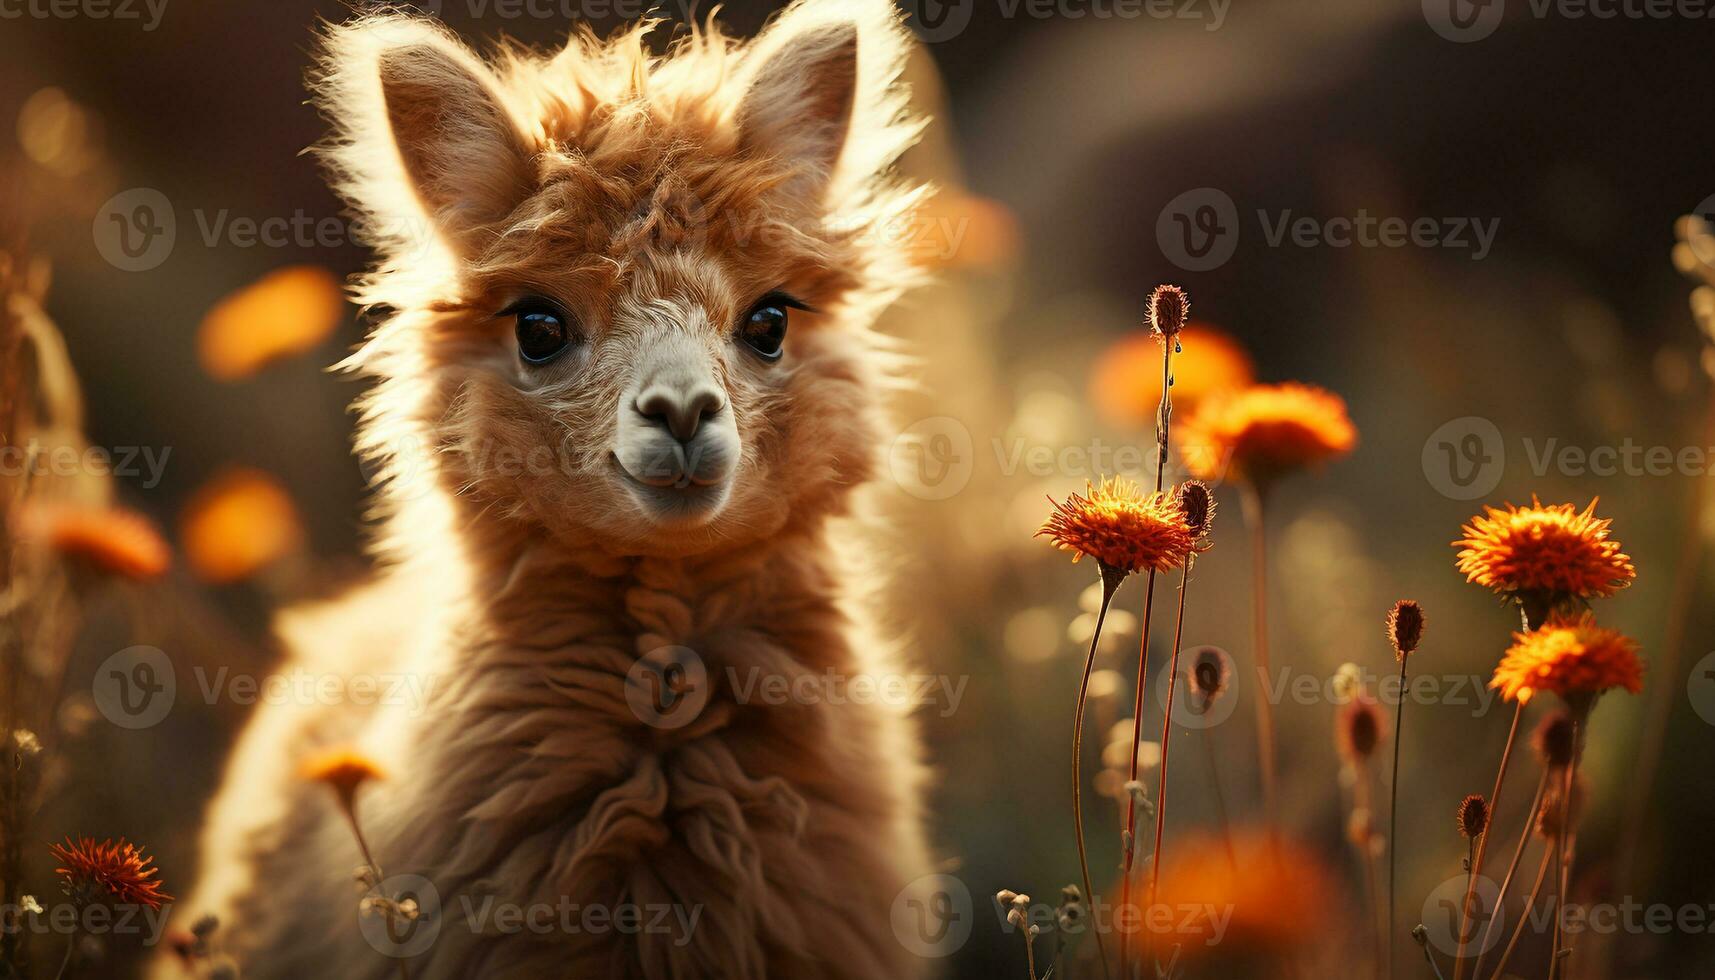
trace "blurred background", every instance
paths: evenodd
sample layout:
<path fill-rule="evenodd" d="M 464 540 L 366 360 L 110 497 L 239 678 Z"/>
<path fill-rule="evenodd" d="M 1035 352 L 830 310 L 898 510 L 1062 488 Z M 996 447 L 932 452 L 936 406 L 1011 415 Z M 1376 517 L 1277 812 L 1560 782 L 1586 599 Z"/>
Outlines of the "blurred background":
<path fill-rule="evenodd" d="M 1023 944 L 991 906 L 1000 887 L 1051 900 L 1075 878 L 1066 757 L 1096 572 L 1031 538 L 1053 497 L 1118 471 L 1149 482 L 1158 349 L 1138 335 L 1149 290 L 1162 281 L 1187 287 L 1199 332 L 1187 337 L 1180 389 L 1299 379 L 1341 394 L 1361 435 L 1354 454 L 1281 485 L 1269 507 L 1275 666 L 1321 685 L 1351 661 L 1376 683 L 1395 669 L 1382 618 L 1396 598 L 1419 599 L 1430 624 L 1415 666 L 1440 692 L 1405 706 L 1398 915 L 1408 927 L 1467 854 L 1452 815 L 1465 793 L 1488 793 L 1511 712 L 1480 692 L 1518 617 L 1455 572 L 1452 539 L 1484 502 L 1599 502 L 1638 569 L 1637 584 L 1599 607 L 1603 622 L 1638 637 L 1652 665 L 1644 695 L 1603 700 L 1585 759 L 1593 793 L 1580 842 L 1578 888 L 1591 897 L 1708 909 L 1715 900 L 1715 790 L 1701 778 L 1715 718 L 1709 590 L 1698 552 L 1715 530 L 1700 514 L 1707 463 L 1600 471 L 1560 460 L 1562 447 L 1707 448 L 1708 377 L 1688 280 L 1671 261 L 1675 220 L 1715 195 L 1715 132 L 1707 124 L 1709 21 L 1671 16 L 1571 17 L 1574 7 L 1488 4 L 1476 29 L 1451 28 L 1437 2 L 1247 0 L 1244 5 L 924 0 L 907 11 L 925 43 L 910 80 L 935 126 L 904 166 L 944 187 L 909 243 L 940 278 L 888 316 L 921 359 L 920 384 L 899 406 L 900 447 L 877 497 L 896 520 L 894 619 L 919 669 L 964 683 L 958 703 L 929 703 L 920 714 L 936 775 L 933 841 L 974 902 L 970 938 L 944 951 L 951 976 L 1022 976 Z M 329 594 L 363 574 L 365 475 L 349 453 L 355 383 L 327 370 L 363 336 L 340 285 L 368 261 L 305 149 L 324 133 L 302 90 L 317 21 L 347 16 L 338 2 L 137 1 L 131 6 L 0 5 L 0 164 L 11 287 L 57 324 L 83 394 L 82 438 L 114 455 L 113 500 L 152 519 L 175 549 L 163 579 L 85 590 L 65 676 L 65 765 L 23 843 L 25 871 L 52 891 L 45 841 L 76 833 L 147 841 L 172 891 L 194 878 L 195 826 L 246 706 L 184 695 L 193 664 L 260 674 L 276 656 L 268 621 L 281 605 Z M 1363 865 L 1346 833 L 1358 781 L 1334 745 L 1335 699 L 1326 693 L 1279 704 L 1284 823 L 1326 865 L 1337 895 L 1302 923 L 1331 964 L 1369 948 Z M 1242 684 L 1227 721 L 1178 731 L 1169 842 L 1226 809 L 1241 825 L 1259 814 L 1250 699 Z M 1218 645 L 1248 664 L 1250 563 L 1236 495 L 1222 487 L 1212 550 L 1196 564 L 1184 645 Z M 107 724 L 89 692 L 98 663 L 133 643 L 167 650 L 182 689 L 171 715 L 144 731 Z M 1586 936 L 1571 976 L 1706 977 L 1715 961 L 1708 931 L 1675 929 Z M 613 4 L 519 9 L 447 0 L 432 10 L 468 39 L 555 44 L 578 18 L 609 32 Z M 1099 662 L 1089 732 L 1098 750 L 1129 716 L 1144 586 L 1134 579 L 1120 591 Z M 1340 244 L 1330 218 L 1428 220 L 1437 244 Z M 1093 866 L 1111 879 L 1120 808 L 1101 796 L 1089 811 Z M 753 33 L 775 5 L 732 0 L 720 16 L 735 33 Z M 1517 827 L 1535 770 L 1511 778 L 1502 821 Z M 1545 941 L 1525 941 L 1508 970 L 1543 976 Z M 1164 669 L 1171 617 L 1159 615 L 1151 673 Z M 138 951 L 112 943 L 110 975 L 129 975 Z M 1429 975 L 1409 941 L 1397 953 L 1401 976 Z M 1275 229 L 1303 217 L 1322 230 L 1301 238 Z M 1158 738 L 1159 703 L 1150 699 L 1143 730 Z M 684 15 L 668 4 L 662 39 Z"/>

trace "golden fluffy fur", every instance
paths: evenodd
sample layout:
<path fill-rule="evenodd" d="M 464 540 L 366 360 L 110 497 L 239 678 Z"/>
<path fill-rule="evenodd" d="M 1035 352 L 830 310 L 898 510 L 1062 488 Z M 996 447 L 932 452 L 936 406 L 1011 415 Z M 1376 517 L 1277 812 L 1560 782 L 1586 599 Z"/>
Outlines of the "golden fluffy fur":
<path fill-rule="evenodd" d="M 750 43 L 706 25 L 652 56 L 648 24 L 605 42 L 581 33 L 553 54 L 505 48 L 484 60 L 434 23 L 388 14 L 329 28 L 315 91 L 336 132 L 323 150 L 337 184 L 378 242 L 379 266 L 359 286 L 360 301 L 388 312 L 347 366 L 375 379 L 360 407 L 359 451 L 376 466 L 381 578 L 339 600 L 282 616 L 292 671 L 416 680 L 425 703 L 266 705 L 241 737 L 204 834 L 203 877 L 182 913 L 216 912 L 223 944 L 250 977 L 389 977 L 396 967 L 361 935 L 350 873 L 361 858 L 328 793 L 294 780 L 295 761 L 316 744 L 355 742 L 391 773 L 359 797 L 363 827 L 386 874 L 422 876 L 440 898 L 436 942 L 409 964 L 411 977 L 905 977 L 919 970 L 888 924 L 894 897 L 929 864 L 918 812 L 921 771 L 906 708 L 811 698 L 776 706 L 739 698 L 731 678 L 892 675 L 895 653 L 859 629 L 858 573 L 836 541 L 876 460 L 890 361 L 869 324 L 910 280 L 885 231 L 920 194 L 888 174 L 917 131 L 896 76 L 908 40 L 887 0 L 800 0 Z M 717 387 L 723 470 L 694 506 L 632 480 L 622 454 L 640 424 L 631 406 L 644 366 L 668 363 Z M 483 905 L 669 905 L 697 918 L 693 934 L 475 925 Z M 683 727 L 655 725 L 627 699 L 640 658 L 686 647 L 706 669 L 708 703 Z M 524 295 L 548 296 L 577 323 L 578 341 L 542 367 L 521 362 L 507 308 Z M 753 302 L 780 289 L 817 311 L 793 314 L 784 358 L 770 365 L 733 336 Z"/>

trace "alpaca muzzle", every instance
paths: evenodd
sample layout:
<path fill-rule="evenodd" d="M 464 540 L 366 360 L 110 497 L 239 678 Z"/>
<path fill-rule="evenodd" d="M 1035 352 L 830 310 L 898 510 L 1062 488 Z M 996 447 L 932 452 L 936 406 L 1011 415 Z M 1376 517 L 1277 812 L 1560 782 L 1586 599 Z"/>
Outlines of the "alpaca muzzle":
<path fill-rule="evenodd" d="M 711 510 L 724 500 L 726 487 L 739 459 L 739 438 L 727 394 L 716 381 L 707 358 L 687 343 L 660 343 L 638 373 L 639 381 L 622 399 L 615 457 L 647 503 L 682 510 L 695 503 Z"/>

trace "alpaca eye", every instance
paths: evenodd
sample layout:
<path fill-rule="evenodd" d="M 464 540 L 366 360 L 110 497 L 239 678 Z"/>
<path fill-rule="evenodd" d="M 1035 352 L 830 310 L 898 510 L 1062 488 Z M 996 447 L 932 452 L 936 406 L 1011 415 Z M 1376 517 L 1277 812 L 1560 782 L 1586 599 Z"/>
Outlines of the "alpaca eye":
<path fill-rule="evenodd" d="M 758 355 L 768 361 L 777 361 L 782 355 L 783 342 L 787 331 L 789 308 L 808 309 L 800 301 L 781 293 L 774 293 L 765 297 L 752 308 L 740 326 L 739 333 L 744 342 Z"/>
<path fill-rule="evenodd" d="M 567 347 L 571 339 L 571 334 L 565 317 L 557 311 L 542 305 L 531 304 L 518 307 L 511 311 L 517 317 L 515 332 L 521 357 L 527 362 L 533 364 L 543 364 L 553 359 Z"/>

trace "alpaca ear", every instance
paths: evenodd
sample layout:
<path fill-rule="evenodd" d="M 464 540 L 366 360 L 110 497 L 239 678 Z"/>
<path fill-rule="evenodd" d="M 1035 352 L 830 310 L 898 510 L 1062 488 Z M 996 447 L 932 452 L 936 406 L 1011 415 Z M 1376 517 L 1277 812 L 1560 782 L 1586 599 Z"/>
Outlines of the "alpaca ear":
<path fill-rule="evenodd" d="M 530 181 L 529 156 L 518 128 L 487 78 L 489 72 L 463 52 L 430 42 L 397 46 L 381 52 L 377 67 L 392 137 L 413 188 L 432 217 L 455 241 L 479 227 L 503 219 L 527 195 Z"/>
<path fill-rule="evenodd" d="M 320 106 L 335 124 L 335 136 L 321 147 L 339 189 L 353 204 L 378 219 L 382 235 L 393 238 L 396 249 L 407 247 L 417 238 L 407 229 L 420 226 L 423 214 L 458 253 L 478 248 L 481 231 L 505 218 L 528 195 L 533 181 L 531 150 L 487 66 L 443 28 L 419 18 L 384 14 L 329 28 L 319 77 L 313 79 Z"/>
<path fill-rule="evenodd" d="M 822 21 L 800 26 L 789 15 L 757 41 L 750 58 L 759 60 L 740 106 L 738 119 L 741 144 L 804 167 L 801 190 L 812 193 L 824 189 L 845 145 L 852 125 L 853 107 L 857 95 L 859 30 L 855 22 L 838 20 Z"/>

